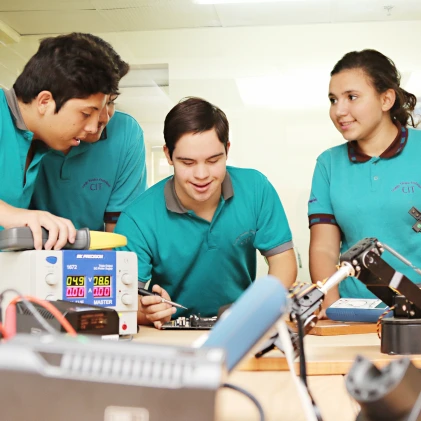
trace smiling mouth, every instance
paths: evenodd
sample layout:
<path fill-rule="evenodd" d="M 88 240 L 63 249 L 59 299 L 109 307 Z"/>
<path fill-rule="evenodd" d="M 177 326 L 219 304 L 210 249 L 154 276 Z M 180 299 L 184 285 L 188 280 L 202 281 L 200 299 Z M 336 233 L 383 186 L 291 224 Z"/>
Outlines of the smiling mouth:
<path fill-rule="evenodd" d="M 212 182 L 208 182 L 208 183 L 201 185 L 195 183 L 191 183 L 194 187 L 199 188 L 204 188 L 210 185 L 211 183 Z"/>
<path fill-rule="evenodd" d="M 339 122 L 339 125 L 343 128 L 349 127 L 349 126 L 355 122 L 356 121 L 349 121 L 345 122 Z"/>

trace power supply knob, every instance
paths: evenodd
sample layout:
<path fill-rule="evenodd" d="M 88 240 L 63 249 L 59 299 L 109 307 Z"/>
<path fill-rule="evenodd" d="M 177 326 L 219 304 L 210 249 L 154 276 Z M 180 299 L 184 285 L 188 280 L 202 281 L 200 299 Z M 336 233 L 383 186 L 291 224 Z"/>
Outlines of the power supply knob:
<path fill-rule="evenodd" d="M 56 284 L 57 282 L 56 278 L 53 273 L 49 273 L 48 275 L 47 273 L 45 280 L 47 284 L 52 286 Z"/>
<path fill-rule="evenodd" d="M 131 294 L 123 294 L 121 298 L 122 303 L 126 305 L 131 305 L 133 302 L 133 298 Z"/>
<path fill-rule="evenodd" d="M 47 295 L 45 299 L 49 301 L 54 301 L 56 300 L 56 296 L 54 294 L 51 294 Z"/>
<path fill-rule="evenodd" d="M 121 279 L 123 283 L 123 284 L 128 285 L 130 285 L 132 282 L 132 277 L 127 273 L 126 273 L 122 275 Z"/>

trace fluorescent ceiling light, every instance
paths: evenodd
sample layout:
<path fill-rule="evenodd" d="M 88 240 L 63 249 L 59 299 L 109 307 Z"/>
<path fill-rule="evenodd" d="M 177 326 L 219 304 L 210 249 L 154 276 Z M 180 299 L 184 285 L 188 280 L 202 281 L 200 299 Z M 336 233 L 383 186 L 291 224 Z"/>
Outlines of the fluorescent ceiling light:
<path fill-rule="evenodd" d="M 307 1 L 305 0 L 192 0 L 195 2 L 193 3 L 202 4 L 228 4 L 253 3 L 267 3 L 282 2 Z"/>
<path fill-rule="evenodd" d="M 254 106 L 272 108 L 291 109 L 316 108 L 328 106 L 328 99 L 327 95 L 328 91 L 329 77 L 328 73 L 308 69 L 308 70 L 296 71 L 278 75 L 241 78 L 235 79 L 239 92 L 244 104 Z"/>

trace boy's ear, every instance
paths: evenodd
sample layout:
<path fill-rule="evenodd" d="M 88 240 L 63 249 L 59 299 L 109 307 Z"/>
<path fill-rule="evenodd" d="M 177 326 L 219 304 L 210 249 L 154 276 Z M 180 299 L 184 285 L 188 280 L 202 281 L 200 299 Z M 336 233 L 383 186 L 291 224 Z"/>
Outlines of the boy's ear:
<path fill-rule="evenodd" d="M 56 106 L 55 101 L 51 92 L 49 91 L 41 91 L 37 96 L 34 101 L 36 101 L 36 105 L 39 113 L 42 115 L 44 115 L 49 111 L 55 112 Z"/>
<path fill-rule="evenodd" d="M 168 164 L 172 166 L 173 164 L 173 162 L 170 156 L 170 153 L 168 147 L 165 145 L 164 144 L 163 149 L 164 153 L 166 157 Z"/>

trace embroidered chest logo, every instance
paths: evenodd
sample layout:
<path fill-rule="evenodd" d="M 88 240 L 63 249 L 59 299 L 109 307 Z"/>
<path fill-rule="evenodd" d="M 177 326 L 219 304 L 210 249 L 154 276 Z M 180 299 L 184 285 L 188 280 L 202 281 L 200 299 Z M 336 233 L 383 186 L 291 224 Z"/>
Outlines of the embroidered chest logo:
<path fill-rule="evenodd" d="M 393 188 L 392 187 L 392 192 L 396 191 L 401 192 L 405 194 L 411 194 L 415 193 L 419 190 L 421 190 L 421 186 L 418 182 L 412 181 L 408 182 L 401 182 Z"/>
<path fill-rule="evenodd" d="M 101 178 L 91 178 L 93 179 L 89 179 L 82 185 L 82 189 L 88 189 L 92 191 L 98 191 L 102 190 L 106 188 L 111 188 L 111 187 L 108 181 Z"/>
<path fill-rule="evenodd" d="M 243 233 L 237 237 L 234 243 L 234 245 L 244 246 L 253 242 L 256 232 L 255 230 L 250 230 Z"/>

